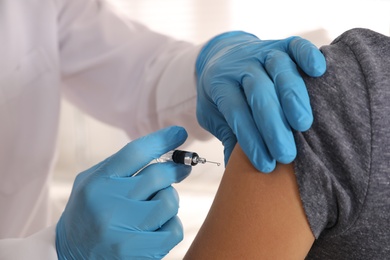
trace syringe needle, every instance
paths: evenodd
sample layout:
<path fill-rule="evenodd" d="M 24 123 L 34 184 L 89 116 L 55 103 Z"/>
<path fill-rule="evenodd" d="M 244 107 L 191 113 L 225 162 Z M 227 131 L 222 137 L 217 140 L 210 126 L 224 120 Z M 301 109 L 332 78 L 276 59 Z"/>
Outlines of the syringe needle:
<path fill-rule="evenodd" d="M 218 162 L 208 161 L 204 158 L 199 157 L 198 159 L 198 163 L 202 163 L 203 164 L 208 163 L 212 163 L 218 165 L 216 166 L 220 166 L 220 163 Z"/>
<path fill-rule="evenodd" d="M 222 164 L 218 162 L 209 161 L 205 161 L 208 163 L 212 163 L 218 165 L 216 166 L 220 166 Z"/>

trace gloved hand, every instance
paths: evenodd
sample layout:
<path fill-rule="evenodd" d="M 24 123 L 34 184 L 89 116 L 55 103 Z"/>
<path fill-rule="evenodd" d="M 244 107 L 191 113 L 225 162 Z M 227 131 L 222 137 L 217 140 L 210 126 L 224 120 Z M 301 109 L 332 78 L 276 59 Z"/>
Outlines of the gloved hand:
<path fill-rule="evenodd" d="M 299 131 L 305 131 L 311 126 L 313 118 L 308 95 L 305 85 L 298 71 L 296 64 L 307 74 L 314 77 L 322 75 L 326 69 L 325 59 L 321 52 L 312 44 L 308 41 L 298 37 L 293 37 L 282 40 L 273 40 L 261 41 L 256 36 L 240 31 L 233 31 L 218 36 L 210 40 L 202 49 L 197 59 L 196 65 L 198 98 L 197 103 L 197 117 L 200 125 L 221 140 L 224 146 L 226 164 L 237 140 L 245 153 L 257 169 L 266 173 L 271 171 L 275 168 L 276 162 L 287 163 L 291 162 L 296 156 L 296 149 L 291 127 Z"/>
<path fill-rule="evenodd" d="M 182 127 L 169 127 L 131 142 L 115 154 L 98 164 L 78 175 L 75 181 L 70 198 L 56 228 L 56 248 L 59 259 L 162 259 L 176 244 L 182 240 L 183 232 L 181 223 L 177 216 L 178 208 L 178 196 L 171 184 L 183 180 L 192 171 L 190 166 L 176 164 L 172 162 L 151 164 L 145 168 L 136 176 L 129 177 L 151 161 L 182 144 L 188 135 Z"/>

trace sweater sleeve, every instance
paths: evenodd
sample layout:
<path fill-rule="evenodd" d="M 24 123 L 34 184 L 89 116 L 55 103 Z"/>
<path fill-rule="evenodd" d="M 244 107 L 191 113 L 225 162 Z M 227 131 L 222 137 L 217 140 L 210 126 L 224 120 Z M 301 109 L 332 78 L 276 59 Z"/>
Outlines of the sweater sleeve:
<path fill-rule="evenodd" d="M 314 121 L 312 128 L 304 133 L 295 133 L 298 151 L 298 155 L 295 164 L 295 169 L 301 197 L 306 214 L 313 233 L 317 239 L 322 234 L 334 235 L 341 234 L 352 226 L 358 218 L 365 201 L 371 174 L 373 133 L 381 126 L 375 125 L 373 115 L 383 116 L 384 111 L 377 111 L 376 105 L 381 98 L 381 89 L 389 88 L 388 84 L 390 77 L 388 70 L 390 53 L 389 38 L 365 29 L 353 29 L 340 36 L 331 45 L 320 48 L 326 57 L 327 65 L 327 73 L 319 79 L 304 78 L 308 89 L 313 109 Z M 386 78 L 387 85 L 383 83 L 382 78 Z"/>

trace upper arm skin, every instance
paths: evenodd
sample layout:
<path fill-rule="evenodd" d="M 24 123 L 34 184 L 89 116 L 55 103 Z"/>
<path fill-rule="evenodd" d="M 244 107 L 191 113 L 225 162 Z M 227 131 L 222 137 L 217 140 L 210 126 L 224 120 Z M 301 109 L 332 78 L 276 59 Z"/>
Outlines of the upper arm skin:
<path fill-rule="evenodd" d="M 266 175 L 258 172 L 251 164 L 239 146 L 236 146 L 230 159 L 214 201 L 206 219 L 184 259 L 304 259 L 313 244 L 314 239 L 301 202 L 292 164 L 288 165 L 278 164 L 274 172 Z"/>

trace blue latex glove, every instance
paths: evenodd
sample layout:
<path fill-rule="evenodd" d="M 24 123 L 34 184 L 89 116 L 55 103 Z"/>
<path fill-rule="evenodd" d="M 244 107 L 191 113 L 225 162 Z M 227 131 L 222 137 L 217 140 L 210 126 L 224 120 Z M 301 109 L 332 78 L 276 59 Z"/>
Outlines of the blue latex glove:
<path fill-rule="evenodd" d="M 297 64 L 307 75 L 315 77 L 322 75 L 326 69 L 325 59 L 321 52 L 310 42 L 299 37 L 293 37 L 282 40 L 275 40 L 261 41 L 256 36 L 240 31 L 234 31 L 217 36 L 212 39 L 204 46 L 199 55 L 196 63 L 198 99 L 197 104 L 197 117 L 200 125 L 221 140 L 224 146 L 225 160 L 226 164 L 237 141 L 254 166 L 262 172 L 270 172 L 275 168 L 276 162 L 287 163 L 291 162 L 296 156 L 296 149 L 291 127 L 299 131 L 305 131 L 311 126 L 313 119 L 309 98 L 304 82 L 297 69 Z"/>
<path fill-rule="evenodd" d="M 133 177 L 129 177 L 151 161 L 182 144 L 187 137 L 186 131 L 180 127 L 170 127 L 131 142 L 111 157 L 78 175 L 75 181 L 69 201 L 56 227 L 56 246 L 59 259 L 162 259 L 183 237 L 183 231 L 181 223 L 177 216 L 179 202 L 177 193 L 171 185 L 184 179 L 192 171 L 190 166 L 176 164 L 172 162 L 152 164 L 145 168 L 137 175 Z"/>

